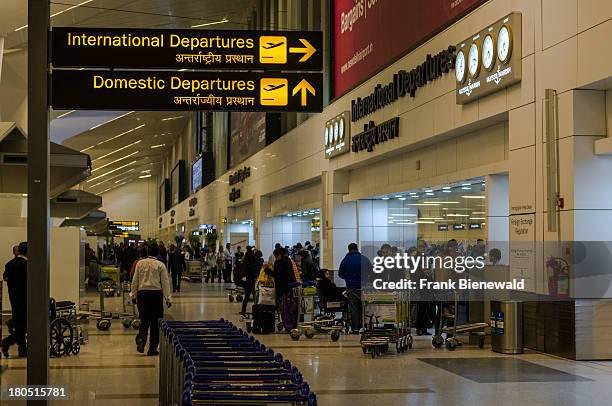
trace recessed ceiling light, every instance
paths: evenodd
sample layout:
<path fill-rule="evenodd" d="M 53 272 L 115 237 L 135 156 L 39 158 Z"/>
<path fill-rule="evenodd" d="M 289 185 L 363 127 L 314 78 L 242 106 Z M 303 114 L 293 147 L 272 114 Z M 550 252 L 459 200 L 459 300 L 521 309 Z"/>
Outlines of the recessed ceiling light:
<path fill-rule="evenodd" d="M 465 214 L 450 213 L 445 215 L 448 217 L 469 217 L 469 215 Z"/>
<path fill-rule="evenodd" d="M 141 151 L 135 151 L 135 152 L 117 159 L 101 166 L 96 168 L 91 171 L 93 173 L 99 170 L 109 166 L 115 163 L 133 156 L 139 153 Z"/>
<path fill-rule="evenodd" d="M 131 114 L 135 112 L 134 111 L 130 111 L 121 115 L 106 121 L 102 123 L 96 125 L 90 128 L 89 131 L 93 130 L 99 127 L 112 122 L 118 120 Z"/>
<path fill-rule="evenodd" d="M 161 121 L 169 121 L 179 119 L 185 117 L 182 115 L 178 115 L 180 116 L 167 117 L 162 119 Z"/>
<path fill-rule="evenodd" d="M 465 195 L 460 197 L 463 197 L 461 198 L 468 199 L 484 199 L 487 197 L 483 196 L 471 196 Z"/>
<path fill-rule="evenodd" d="M 397 199 L 401 201 L 403 201 L 407 199 L 405 197 L 401 197 Z"/>
<path fill-rule="evenodd" d="M 384 197 L 382 198 L 380 199 L 382 200 L 389 200 L 389 197 Z"/>
<path fill-rule="evenodd" d="M 229 22 L 229 19 L 225 18 L 222 19 L 222 20 L 204 23 L 191 26 L 191 28 L 196 28 L 213 25 L 225 23 Z"/>
<path fill-rule="evenodd" d="M 471 184 L 469 183 L 462 183 L 462 186 L 471 186 Z"/>
<path fill-rule="evenodd" d="M 463 187 L 460 189 L 465 190 L 471 190 L 471 187 Z"/>
<path fill-rule="evenodd" d="M 101 156 L 97 158 L 92 160 L 92 162 L 99 161 L 97 160 L 103 159 L 109 156 L 128 148 L 141 142 L 143 140 L 141 139 L 137 141 L 127 145 L 123 147 L 106 154 Z"/>
<path fill-rule="evenodd" d="M 433 204 L 433 203 L 440 204 L 458 204 L 461 202 L 455 201 L 425 201 L 422 203 Z"/>
<path fill-rule="evenodd" d="M 473 220 L 484 220 L 487 218 L 481 217 L 471 217 L 468 219 Z"/>
<path fill-rule="evenodd" d="M 157 144 L 159 145 L 155 145 L 151 146 L 151 150 L 152 149 L 163 147 L 166 145 L 164 144 Z"/>
<path fill-rule="evenodd" d="M 418 194 L 419 193 L 413 192 L 408 193 L 412 196 L 414 196 Z"/>
<path fill-rule="evenodd" d="M 426 195 L 430 196 L 434 196 L 436 194 L 432 192 L 426 192 Z"/>
<path fill-rule="evenodd" d="M 442 192 L 447 193 L 452 193 L 452 190 L 442 190 Z"/>
<path fill-rule="evenodd" d="M 435 222 L 433 221 L 422 221 L 418 220 L 414 222 L 417 224 L 435 224 Z"/>
<path fill-rule="evenodd" d="M 142 175 L 137 178 L 141 179 L 148 178 L 152 176 L 151 174 L 145 174 L 147 175 Z"/>
<path fill-rule="evenodd" d="M 80 152 L 84 152 L 111 141 L 130 133 L 146 126 L 143 124 L 141 125 L 121 133 L 117 135 L 105 140 L 86 148 L 80 151 Z"/>
<path fill-rule="evenodd" d="M 452 188 L 450 186 L 446 186 L 441 189 L 445 190 L 449 190 Z"/>
<path fill-rule="evenodd" d="M 138 162 L 139 161 L 133 161 L 120 167 L 114 169 L 108 172 L 93 178 L 87 180 L 86 182 L 88 183 L 108 175 L 122 169 L 134 164 Z"/>

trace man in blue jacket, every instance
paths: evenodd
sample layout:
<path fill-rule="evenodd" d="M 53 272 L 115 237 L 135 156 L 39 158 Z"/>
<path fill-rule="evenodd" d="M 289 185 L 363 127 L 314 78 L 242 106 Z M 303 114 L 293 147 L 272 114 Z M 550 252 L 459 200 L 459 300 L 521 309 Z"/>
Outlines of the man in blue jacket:
<path fill-rule="evenodd" d="M 348 253 L 342 261 L 339 268 L 339 277 L 345 280 L 346 284 L 346 294 L 348 302 L 351 328 L 353 334 L 357 334 L 362 326 L 362 310 L 361 291 L 362 275 L 366 278 L 372 267 L 371 263 L 368 258 L 361 254 L 356 243 L 352 243 L 348 245 Z"/>

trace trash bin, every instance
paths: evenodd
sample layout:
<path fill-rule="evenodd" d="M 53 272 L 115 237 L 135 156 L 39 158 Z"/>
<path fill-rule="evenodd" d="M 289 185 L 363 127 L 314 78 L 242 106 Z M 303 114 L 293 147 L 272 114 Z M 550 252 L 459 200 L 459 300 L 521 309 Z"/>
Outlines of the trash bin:
<path fill-rule="evenodd" d="M 490 323 L 492 331 L 492 350 L 496 352 L 507 354 L 519 354 L 523 353 L 523 302 L 517 301 L 491 301 L 490 319 Z"/>

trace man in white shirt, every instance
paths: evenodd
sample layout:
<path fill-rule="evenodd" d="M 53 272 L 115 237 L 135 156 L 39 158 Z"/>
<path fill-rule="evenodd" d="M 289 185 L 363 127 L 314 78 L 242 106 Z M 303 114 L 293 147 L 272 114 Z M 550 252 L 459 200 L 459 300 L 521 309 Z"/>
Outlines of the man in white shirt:
<path fill-rule="evenodd" d="M 232 260 L 231 243 L 226 243 L 225 249 L 223 251 L 224 256 L 225 264 L 223 275 L 224 282 L 229 283 L 231 282 L 232 266 Z"/>
<path fill-rule="evenodd" d="M 159 333 L 158 320 L 163 318 L 163 313 L 164 297 L 169 308 L 171 305 L 171 294 L 168 273 L 165 265 L 160 261 L 155 258 L 159 253 L 158 245 L 154 244 L 147 247 L 148 257 L 143 259 L 139 260 L 136 266 L 131 287 L 131 292 L 132 298 L 136 300 L 141 321 L 139 332 L 136 338 L 137 351 L 143 354 L 146 343 L 148 330 L 150 330 L 150 339 L 149 348 L 147 355 L 151 356 L 158 355 Z"/>

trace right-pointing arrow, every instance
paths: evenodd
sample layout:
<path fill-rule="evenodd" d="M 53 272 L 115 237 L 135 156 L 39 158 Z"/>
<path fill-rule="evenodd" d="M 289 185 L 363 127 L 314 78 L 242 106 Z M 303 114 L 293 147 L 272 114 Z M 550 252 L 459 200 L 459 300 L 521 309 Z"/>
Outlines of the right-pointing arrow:
<path fill-rule="evenodd" d="M 299 62 L 304 62 L 308 60 L 316 51 L 316 50 L 310 43 L 310 42 L 304 39 L 299 39 L 299 40 L 304 46 L 303 48 L 297 47 L 290 47 L 289 50 L 290 53 L 301 53 L 305 54 L 299 59 Z"/>
<path fill-rule="evenodd" d="M 307 93 L 309 92 L 314 96 L 316 95 L 316 91 L 312 85 L 305 79 L 303 79 L 293 88 L 292 92 L 292 96 L 294 96 L 299 92 L 301 92 L 301 106 L 306 106 L 307 104 Z"/>

